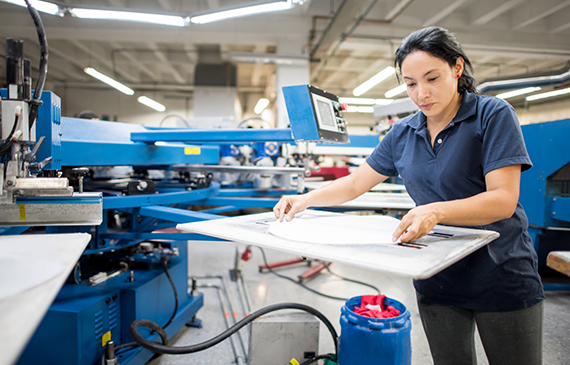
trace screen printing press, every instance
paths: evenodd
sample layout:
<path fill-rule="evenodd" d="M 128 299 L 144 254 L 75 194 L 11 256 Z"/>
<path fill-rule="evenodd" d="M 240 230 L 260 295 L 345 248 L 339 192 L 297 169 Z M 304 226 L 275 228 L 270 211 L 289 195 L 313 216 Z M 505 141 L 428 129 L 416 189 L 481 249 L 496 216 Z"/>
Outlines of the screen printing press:
<path fill-rule="evenodd" d="M 390 238 L 398 219 L 385 216 L 359 216 L 311 210 L 307 210 L 289 222 L 277 222 L 272 212 L 192 223 L 179 224 L 177 228 L 182 231 L 202 234 L 235 242 L 283 251 L 309 258 L 342 263 L 373 270 L 407 276 L 417 279 L 424 279 L 432 276 L 499 237 L 498 232 L 437 225 L 430 234 L 411 243 L 392 243 Z M 281 233 L 287 230 L 293 233 L 288 237 Z M 325 243 L 326 239 L 319 236 L 331 237 L 330 243 Z M 378 243 L 371 240 L 373 236 L 378 236 Z M 307 230 L 311 226 L 315 228 L 312 233 Z M 294 225 L 296 220 L 305 224 Z M 284 225 L 275 230 L 276 225 Z"/>

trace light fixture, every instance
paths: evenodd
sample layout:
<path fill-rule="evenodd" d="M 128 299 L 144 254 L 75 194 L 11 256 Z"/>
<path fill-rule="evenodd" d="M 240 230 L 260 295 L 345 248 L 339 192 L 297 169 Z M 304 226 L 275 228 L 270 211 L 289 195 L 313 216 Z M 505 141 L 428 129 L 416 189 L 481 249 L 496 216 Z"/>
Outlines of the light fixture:
<path fill-rule="evenodd" d="M 141 96 L 137 98 L 138 102 L 151 108 L 159 112 L 164 112 L 167 108 L 163 105 L 145 96 Z"/>
<path fill-rule="evenodd" d="M 288 55 L 265 53 L 232 52 L 229 52 L 229 59 L 236 62 L 258 63 L 271 63 L 283 65 L 307 65 L 309 61 L 307 57 Z"/>
<path fill-rule="evenodd" d="M 355 112 L 362 113 L 373 113 L 374 111 L 374 107 L 372 106 L 351 106 L 349 105 L 346 111 L 347 112 L 352 112 L 357 113 Z"/>
<path fill-rule="evenodd" d="M 93 77 L 124 93 L 128 95 L 133 95 L 134 91 L 126 86 L 111 78 L 99 72 L 93 68 L 88 67 L 84 69 L 84 72 Z"/>
<path fill-rule="evenodd" d="M 260 114 L 269 104 L 269 100 L 265 98 L 260 98 L 254 108 L 254 113 L 256 114 Z"/>
<path fill-rule="evenodd" d="M 185 20 L 182 16 L 178 16 L 157 14 L 136 12 L 119 11 L 82 8 L 70 8 L 69 11 L 74 17 L 85 19 L 123 20 L 128 21 L 142 22 L 165 25 L 182 27 L 187 24 Z"/>
<path fill-rule="evenodd" d="M 383 99 L 363 98 L 339 97 L 339 101 L 341 103 L 351 104 L 362 105 L 387 105 L 393 102 L 393 100 L 389 99 Z"/>
<path fill-rule="evenodd" d="M 395 68 L 389 66 L 384 69 L 357 87 L 353 91 L 353 96 L 360 96 L 390 76 L 395 73 Z"/>
<path fill-rule="evenodd" d="M 526 97 L 526 100 L 529 101 L 537 100 L 552 97 L 566 94 L 570 93 L 570 88 L 566 88 L 564 89 L 556 90 L 539 94 L 537 94 Z"/>
<path fill-rule="evenodd" d="M 387 98 L 391 98 L 400 94 L 406 91 L 407 86 L 404 82 L 404 84 L 398 86 L 386 92 L 384 96 Z"/>
<path fill-rule="evenodd" d="M 530 93 L 536 91 L 541 90 L 541 87 L 528 87 L 526 88 L 520 89 L 507 92 L 498 94 L 495 96 L 498 98 L 505 99 Z"/>
<path fill-rule="evenodd" d="M 221 8 L 211 11 L 200 13 L 196 13 L 188 17 L 189 21 L 196 24 L 203 24 L 221 20 L 245 16 L 269 12 L 291 9 L 294 5 L 291 1 L 287 0 L 285 1 L 261 1 L 245 4 L 238 7 L 227 7 Z"/>
<path fill-rule="evenodd" d="M 59 15 L 63 16 L 63 14 L 60 10 L 58 5 L 51 3 L 43 1 L 34 0 L 30 0 L 30 5 L 39 11 L 53 15 Z M 3 0 L 5 2 L 25 7 L 28 7 L 24 0 Z"/>

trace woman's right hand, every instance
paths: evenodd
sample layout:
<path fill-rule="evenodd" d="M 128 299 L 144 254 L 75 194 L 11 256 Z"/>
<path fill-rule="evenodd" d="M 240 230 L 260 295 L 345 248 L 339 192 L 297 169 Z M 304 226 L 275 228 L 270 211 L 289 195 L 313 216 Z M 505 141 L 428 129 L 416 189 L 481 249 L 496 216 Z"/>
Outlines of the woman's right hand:
<path fill-rule="evenodd" d="M 274 213 L 277 219 L 282 222 L 285 217 L 286 222 L 294 218 L 295 214 L 304 211 L 308 206 L 308 198 L 306 193 L 302 195 L 291 195 L 283 196 L 279 201 L 273 208 Z"/>

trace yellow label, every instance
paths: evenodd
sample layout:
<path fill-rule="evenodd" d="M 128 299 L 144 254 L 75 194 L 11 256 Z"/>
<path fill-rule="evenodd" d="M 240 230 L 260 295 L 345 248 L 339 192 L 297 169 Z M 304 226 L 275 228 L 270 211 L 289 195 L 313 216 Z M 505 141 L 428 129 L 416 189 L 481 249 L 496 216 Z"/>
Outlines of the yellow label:
<path fill-rule="evenodd" d="M 199 147 L 185 147 L 184 150 L 184 154 L 187 155 L 200 155 L 201 153 L 201 148 Z"/>
<path fill-rule="evenodd" d="M 111 340 L 111 331 L 109 331 L 103 335 L 102 338 L 102 347 L 104 347 L 105 346 L 107 342 Z"/>
<path fill-rule="evenodd" d="M 384 138 L 384 135 L 380 135 L 379 138 L 379 142 L 383 140 L 382 139 Z"/>
<path fill-rule="evenodd" d="M 22 221 L 26 221 L 26 216 L 25 205 L 23 204 L 18 204 L 20 219 Z"/>
<path fill-rule="evenodd" d="M 300 364 L 294 357 L 290 362 L 289 364 L 292 365 L 300 365 Z"/>

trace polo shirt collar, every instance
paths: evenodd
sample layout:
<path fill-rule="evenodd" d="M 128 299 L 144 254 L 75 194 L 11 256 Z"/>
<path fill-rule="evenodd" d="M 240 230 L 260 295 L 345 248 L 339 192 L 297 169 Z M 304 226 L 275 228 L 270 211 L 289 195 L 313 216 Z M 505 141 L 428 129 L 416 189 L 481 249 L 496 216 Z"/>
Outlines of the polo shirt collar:
<path fill-rule="evenodd" d="M 460 107 L 456 115 L 450 124 L 451 125 L 461 122 L 476 114 L 477 102 L 477 98 L 475 94 L 467 92 L 464 92 L 462 102 Z M 416 130 L 426 126 L 426 117 L 424 113 L 419 111 L 407 121 L 408 125 Z"/>

